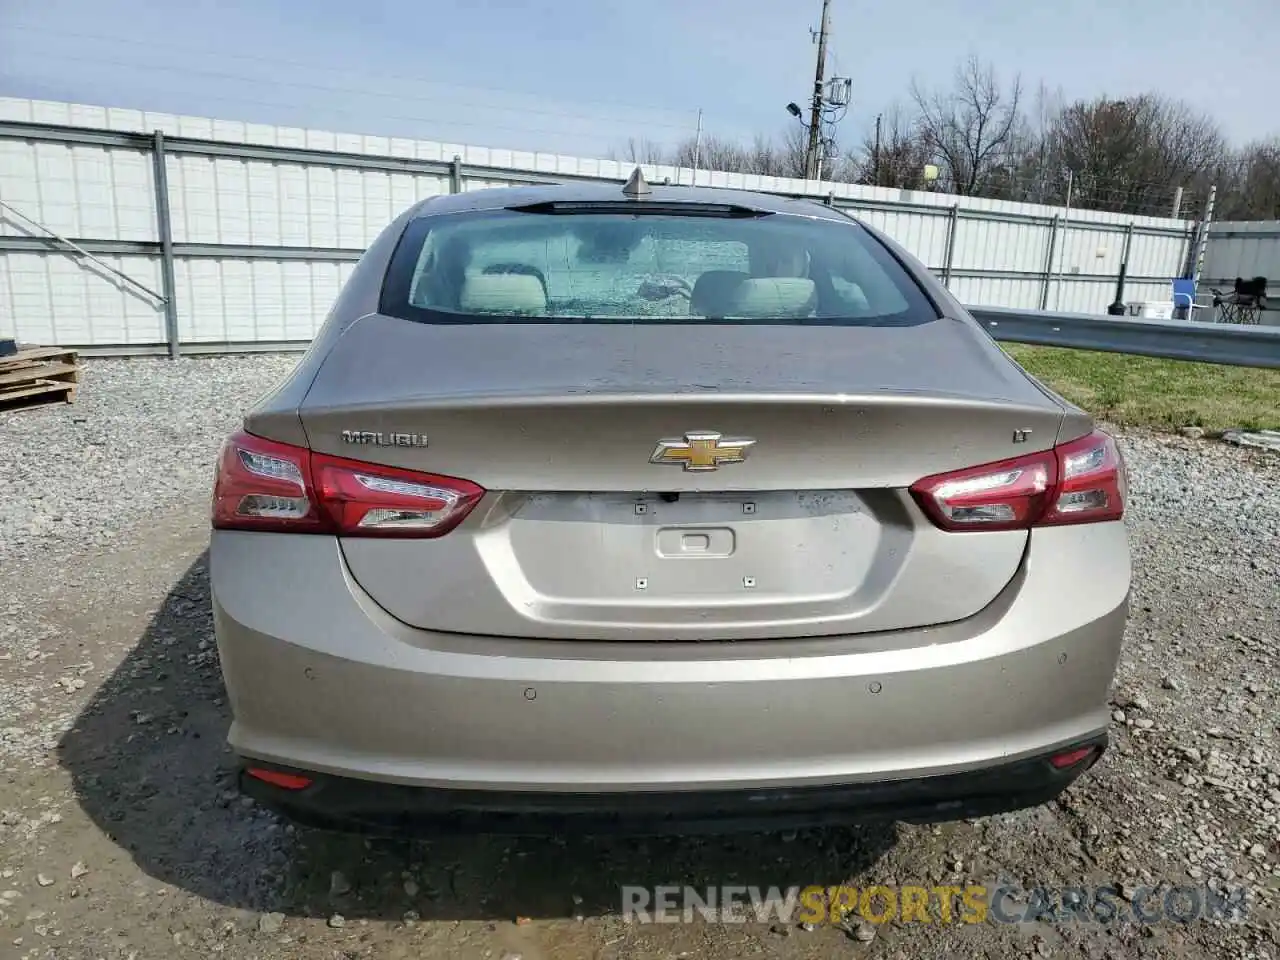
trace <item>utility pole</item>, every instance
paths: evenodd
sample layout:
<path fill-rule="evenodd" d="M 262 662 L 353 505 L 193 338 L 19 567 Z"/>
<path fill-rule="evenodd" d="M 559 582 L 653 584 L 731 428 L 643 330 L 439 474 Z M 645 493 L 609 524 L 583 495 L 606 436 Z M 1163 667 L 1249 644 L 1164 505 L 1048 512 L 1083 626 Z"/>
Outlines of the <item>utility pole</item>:
<path fill-rule="evenodd" d="M 873 157 L 873 185 L 879 186 L 880 172 L 880 160 L 881 126 L 882 116 L 878 114 L 875 123 L 875 135 Z"/>
<path fill-rule="evenodd" d="M 820 144 L 822 113 L 824 102 L 824 80 L 827 39 L 829 24 L 829 8 L 831 0 L 823 0 L 822 16 L 818 40 L 818 46 L 810 124 L 809 124 L 805 166 L 807 179 L 815 179 Z"/>
<path fill-rule="evenodd" d="M 692 160 L 692 171 L 691 186 L 697 186 L 696 180 L 700 159 L 701 144 L 703 129 L 703 111 L 699 107 L 697 117 L 697 130 L 696 134 Z"/>

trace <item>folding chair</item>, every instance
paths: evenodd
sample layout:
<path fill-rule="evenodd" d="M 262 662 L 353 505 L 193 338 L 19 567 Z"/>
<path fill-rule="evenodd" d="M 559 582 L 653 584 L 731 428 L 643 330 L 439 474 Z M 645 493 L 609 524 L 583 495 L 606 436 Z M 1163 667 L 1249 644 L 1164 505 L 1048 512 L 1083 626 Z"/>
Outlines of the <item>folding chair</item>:
<path fill-rule="evenodd" d="M 1196 304 L 1196 284 L 1194 278 L 1187 277 L 1174 279 L 1172 283 L 1172 298 L 1174 305 L 1174 318 L 1181 320 L 1194 320 L 1193 314 Z"/>
<path fill-rule="evenodd" d="M 1236 277 L 1232 294 L 1223 294 L 1221 290 L 1214 289 L 1213 306 L 1218 309 L 1220 322 L 1236 324 L 1259 325 L 1261 317 L 1261 312 L 1267 308 L 1266 301 L 1267 278 L 1257 277 L 1248 280 Z"/>

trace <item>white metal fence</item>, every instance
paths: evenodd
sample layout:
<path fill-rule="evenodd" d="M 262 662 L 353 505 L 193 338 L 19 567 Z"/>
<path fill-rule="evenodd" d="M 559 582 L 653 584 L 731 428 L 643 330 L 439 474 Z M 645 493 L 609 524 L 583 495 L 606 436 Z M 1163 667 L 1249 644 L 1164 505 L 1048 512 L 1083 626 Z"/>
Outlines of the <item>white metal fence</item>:
<path fill-rule="evenodd" d="M 1236 277 L 1248 279 L 1260 276 L 1268 278 L 1271 295 L 1280 299 L 1280 221 L 1259 221 L 1255 222 L 1224 222 L 1211 225 L 1202 276 L 1202 287 L 1217 286 L 1229 290 Z"/>
<path fill-rule="evenodd" d="M 310 340 L 355 261 L 379 230 L 406 206 L 431 195 L 495 186 L 573 179 L 625 180 L 633 164 L 431 142 L 344 134 L 0 97 L 0 204 L 0 274 L 0 336 L 72 346 L 145 346 L 170 342 L 254 344 Z M 1171 278 L 1180 275 L 1192 249 L 1194 223 L 845 184 L 829 184 L 697 170 L 697 184 L 814 196 L 847 208 L 893 236 L 944 278 L 960 300 L 971 305 L 1102 313 L 1113 298 L 1120 264 L 1128 254 L 1127 300 L 1169 300 Z M 657 182 L 694 183 L 692 170 L 646 165 L 646 176 Z M 30 221 L 78 245 L 92 260 L 51 239 Z"/>

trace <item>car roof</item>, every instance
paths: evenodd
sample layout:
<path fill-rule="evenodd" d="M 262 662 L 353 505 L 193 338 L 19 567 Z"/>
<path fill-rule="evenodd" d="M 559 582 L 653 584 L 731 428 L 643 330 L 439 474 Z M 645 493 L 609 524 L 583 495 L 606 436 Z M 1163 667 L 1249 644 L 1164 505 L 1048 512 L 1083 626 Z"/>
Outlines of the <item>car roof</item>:
<path fill-rule="evenodd" d="M 411 216 L 416 217 L 500 209 L 513 206 L 552 202 L 596 202 L 635 199 L 624 195 L 621 183 L 604 183 L 593 181 L 571 181 L 515 187 L 489 188 L 427 198 L 414 206 Z M 665 205 L 694 204 L 737 204 L 764 212 L 811 217 L 849 223 L 854 219 L 840 210 L 814 200 L 725 188 L 650 184 L 651 192 L 638 202 L 651 202 Z"/>

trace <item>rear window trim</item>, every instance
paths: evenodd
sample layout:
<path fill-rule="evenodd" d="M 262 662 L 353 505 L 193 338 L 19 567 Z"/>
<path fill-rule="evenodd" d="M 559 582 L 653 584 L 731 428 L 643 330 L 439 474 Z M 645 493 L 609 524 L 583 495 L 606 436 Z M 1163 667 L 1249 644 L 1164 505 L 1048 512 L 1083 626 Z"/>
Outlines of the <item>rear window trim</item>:
<path fill-rule="evenodd" d="M 916 272 L 855 218 L 771 212 L 770 216 L 827 222 L 859 231 L 867 252 L 890 271 L 897 270 L 910 289 L 903 292 L 908 301 L 919 298 L 913 306 L 927 310 L 873 317 L 751 318 L 682 317 L 678 316 L 579 317 L 567 316 L 480 315 L 425 308 L 414 305 L 410 295 L 421 243 L 434 223 L 504 217 L 519 212 L 519 208 L 497 207 L 478 210 L 444 213 L 425 212 L 407 221 L 389 260 L 379 292 L 378 313 L 391 318 L 437 326 L 484 325 L 613 325 L 662 326 L 669 325 L 758 326 L 832 326 L 858 328 L 919 326 L 945 319 L 945 315 Z M 578 211 L 528 215 L 563 218 L 575 215 Z"/>
<path fill-rule="evenodd" d="M 680 216 L 692 218 L 735 219 L 761 219 L 779 215 L 773 211 L 762 210 L 738 204 L 724 203 L 646 201 L 595 201 L 553 200 L 506 207 L 507 211 L 513 212 L 560 216 L 597 213 L 631 216 Z"/>

